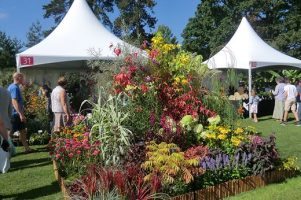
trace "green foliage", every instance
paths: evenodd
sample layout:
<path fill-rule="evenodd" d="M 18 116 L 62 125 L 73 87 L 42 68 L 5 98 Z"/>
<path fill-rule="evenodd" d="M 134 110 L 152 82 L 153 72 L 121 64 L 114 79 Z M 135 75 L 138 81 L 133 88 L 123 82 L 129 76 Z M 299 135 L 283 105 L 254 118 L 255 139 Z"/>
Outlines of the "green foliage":
<path fill-rule="evenodd" d="M 41 133 L 37 132 L 39 133 L 34 133 L 30 135 L 29 142 L 30 145 L 39 145 L 48 144 L 48 143 L 50 139 L 50 137 L 47 131 L 45 131 Z"/>
<path fill-rule="evenodd" d="M 25 87 L 23 91 L 23 95 L 25 107 L 25 115 L 27 119 L 27 132 L 30 134 L 38 132 L 39 130 L 48 131 L 50 128 L 50 120 L 48 116 L 47 109 L 47 102 L 45 97 L 39 95 L 39 89 L 37 85 L 29 85 Z"/>
<path fill-rule="evenodd" d="M 157 31 L 157 32 L 161 32 L 162 35 L 164 39 L 167 43 L 176 44 L 178 43 L 176 38 L 173 34 L 171 30 L 168 26 L 163 25 L 159 25 Z"/>
<path fill-rule="evenodd" d="M 40 22 L 38 21 L 34 23 L 32 23 L 32 24 L 28 31 L 26 35 L 27 39 L 26 47 L 29 48 L 37 44 L 44 39 L 44 34 L 42 30 L 42 26 Z"/>
<path fill-rule="evenodd" d="M 122 36 L 122 32 L 128 32 L 126 36 L 132 39 L 137 39 L 140 43 L 146 39 L 150 39 L 149 36 L 145 30 L 145 26 L 148 29 L 153 29 L 157 21 L 154 16 L 152 16 L 153 12 L 153 8 L 156 4 L 156 2 L 152 0 L 141 0 L 137 1 L 131 0 L 133 1 L 115 1 L 116 6 L 119 10 L 120 14 L 114 21 L 114 31 L 117 35 Z"/>
<path fill-rule="evenodd" d="M 105 100 L 101 91 L 100 92 L 97 104 L 89 101 L 88 101 L 92 106 L 92 117 L 91 122 L 93 125 L 91 129 L 91 133 L 92 137 L 101 142 L 101 152 L 102 159 L 105 165 L 117 165 L 121 164 L 131 144 L 131 140 L 132 132 L 125 125 L 126 121 L 130 114 L 124 111 L 123 98 L 122 93 L 116 96 L 108 95 Z"/>
<path fill-rule="evenodd" d="M 247 18 L 256 31 L 263 40 L 280 50 L 298 58 L 301 58 L 300 48 L 301 40 L 300 32 L 301 30 L 300 21 L 301 19 L 300 14 L 301 6 L 300 2 L 296 0 L 278 1 L 270 1 L 260 0 L 256 1 L 250 0 L 208 0 L 204 1 L 201 1 L 197 8 L 195 16 L 189 20 L 182 34 L 184 39 L 183 44 L 184 49 L 192 52 L 196 52 L 203 55 L 206 60 L 220 49 L 220 46 L 224 46 L 233 35 L 243 16 Z"/>
<path fill-rule="evenodd" d="M 16 54 L 21 50 L 22 46 L 22 45 L 21 41 L 17 40 L 16 38 L 12 38 L 8 36 L 7 36 L 5 32 L 0 31 L 0 69 L 7 68 L 13 68 L 16 66 L 16 62 L 15 55 Z"/>
<path fill-rule="evenodd" d="M 13 68 L 7 68 L 3 69 L 0 69 L 0 86 L 4 87 L 8 87 L 10 83 L 11 84 L 13 81 L 12 76 L 15 71 L 15 69 Z"/>
<path fill-rule="evenodd" d="M 287 170 L 292 170 L 299 171 L 300 169 L 300 168 L 297 163 L 298 158 L 295 156 L 292 156 L 288 157 L 282 161 L 282 167 L 281 165 L 280 169 Z"/>

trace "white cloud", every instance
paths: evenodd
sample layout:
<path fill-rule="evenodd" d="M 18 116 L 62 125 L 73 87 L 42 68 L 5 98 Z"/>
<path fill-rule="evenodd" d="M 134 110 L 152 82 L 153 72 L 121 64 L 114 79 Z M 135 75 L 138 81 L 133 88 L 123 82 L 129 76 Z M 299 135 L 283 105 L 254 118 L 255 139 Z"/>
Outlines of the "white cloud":
<path fill-rule="evenodd" d="M 3 19 L 7 18 L 8 15 L 6 13 L 2 12 L 0 12 L 0 20 Z"/>

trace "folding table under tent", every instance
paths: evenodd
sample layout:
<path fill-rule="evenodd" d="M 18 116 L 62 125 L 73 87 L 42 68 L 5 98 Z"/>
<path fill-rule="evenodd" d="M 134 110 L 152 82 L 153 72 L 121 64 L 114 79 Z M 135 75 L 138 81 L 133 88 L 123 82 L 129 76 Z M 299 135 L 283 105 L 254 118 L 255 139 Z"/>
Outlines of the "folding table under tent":
<path fill-rule="evenodd" d="M 109 45 L 118 46 L 122 49 L 126 49 L 130 51 L 137 52 L 140 50 L 124 42 L 106 29 L 99 21 L 90 8 L 86 1 L 87 0 L 75 0 L 64 18 L 61 22 L 51 34 L 39 43 L 32 47 L 16 55 L 17 66 L 17 70 L 23 72 L 27 78 L 40 84 L 48 80 L 54 87 L 58 77 L 61 73 L 81 71 L 87 70 L 86 61 L 96 59 L 95 55 L 91 55 L 91 50 L 97 52 L 97 59 L 104 60 L 111 60 L 116 59 L 117 56 L 113 53 L 113 49 Z"/>
<path fill-rule="evenodd" d="M 244 16 L 235 33 L 228 43 L 217 53 L 204 62 L 211 69 L 225 69 L 229 68 L 234 69 L 244 69 L 248 70 L 249 97 L 251 95 L 252 83 L 252 70 L 265 67 L 272 66 L 290 66 L 294 67 L 301 68 L 301 60 L 294 58 L 283 53 L 273 48 L 263 41 L 257 34 L 251 26 Z"/>

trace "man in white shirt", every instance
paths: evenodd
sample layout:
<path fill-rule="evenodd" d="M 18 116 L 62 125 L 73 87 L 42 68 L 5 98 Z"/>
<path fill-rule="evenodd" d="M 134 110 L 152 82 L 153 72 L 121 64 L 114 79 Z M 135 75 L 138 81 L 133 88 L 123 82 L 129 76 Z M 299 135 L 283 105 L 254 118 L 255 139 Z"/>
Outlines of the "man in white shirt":
<path fill-rule="evenodd" d="M 282 125 L 286 125 L 287 121 L 288 115 L 289 110 L 293 110 L 292 111 L 296 120 L 295 125 L 297 126 L 301 126 L 301 124 L 299 120 L 299 118 L 296 111 L 296 97 L 298 93 L 296 87 L 290 83 L 292 82 L 287 78 L 285 81 L 286 84 L 284 88 L 286 100 L 285 101 L 285 106 L 284 121 L 280 124 Z"/>

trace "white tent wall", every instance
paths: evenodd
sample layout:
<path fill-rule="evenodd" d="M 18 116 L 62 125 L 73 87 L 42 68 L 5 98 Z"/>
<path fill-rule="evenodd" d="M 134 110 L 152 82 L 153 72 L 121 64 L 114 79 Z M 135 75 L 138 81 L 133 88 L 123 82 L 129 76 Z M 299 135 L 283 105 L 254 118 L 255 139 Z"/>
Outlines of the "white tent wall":
<path fill-rule="evenodd" d="M 71 62 L 52 63 L 45 65 L 41 67 L 36 66 L 34 67 L 29 67 L 21 68 L 20 70 L 25 76 L 27 82 L 34 83 L 38 85 L 42 85 L 46 83 L 47 83 L 50 88 L 54 88 L 57 84 L 57 81 L 60 76 L 72 73 L 81 73 L 86 72 L 88 68 L 86 66 L 86 61 L 69 61 Z"/>

